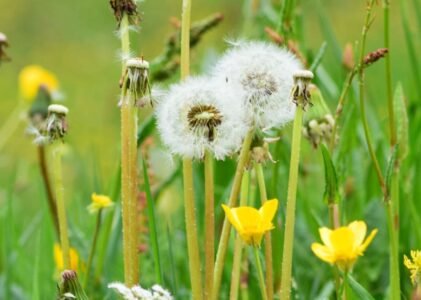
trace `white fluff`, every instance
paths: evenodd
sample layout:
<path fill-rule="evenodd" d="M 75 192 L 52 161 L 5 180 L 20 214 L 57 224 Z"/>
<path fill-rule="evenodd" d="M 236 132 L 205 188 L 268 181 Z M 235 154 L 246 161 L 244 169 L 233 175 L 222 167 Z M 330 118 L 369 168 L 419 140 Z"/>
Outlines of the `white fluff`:
<path fill-rule="evenodd" d="M 221 90 L 233 90 L 237 97 L 241 99 L 245 107 L 247 107 L 248 117 L 255 126 L 262 129 L 274 127 L 279 127 L 284 125 L 293 119 L 295 111 L 295 107 L 290 98 L 290 93 L 293 86 L 293 74 L 297 71 L 302 69 L 302 65 L 294 55 L 286 50 L 278 47 L 272 44 L 261 42 L 251 42 L 241 41 L 232 44 L 232 48 L 223 56 L 214 68 L 212 73 L 217 83 L 217 88 Z"/>
<path fill-rule="evenodd" d="M 195 78 L 189 78 L 185 81 L 179 84 L 173 85 L 158 105 L 156 111 L 158 127 L 164 144 L 169 148 L 172 154 L 174 154 L 194 159 L 202 159 L 206 150 L 214 154 L 215 158 L 221 160 L 237 151 L 241 146 L 242 141 L 249 127 L 245 118 L 245 111 L 236 97 L 232 90 L 222 90 L 218 88 L 210 78 L 200 77 Z M 220 125 L 216 127 L 213 141 L 209 141 L 208 137 L 201 132 L 193 130 L 189 125 L 187 116 L 191 108 L 200 105 L 210 105 L 216 108 L 222 116 L 222 121 Z"/>
<path fill-rule="evenodd" d="M 174 300 L 170 293 L 159 285 L 155 284 L 150 290 L 142 288 L 141 286 L 137 285 L 131 288 L 126 287 L 123 283 L 115 282 L 108 285 L 108 288 L 114 289 L 116 292 L 126 300 Z"/>

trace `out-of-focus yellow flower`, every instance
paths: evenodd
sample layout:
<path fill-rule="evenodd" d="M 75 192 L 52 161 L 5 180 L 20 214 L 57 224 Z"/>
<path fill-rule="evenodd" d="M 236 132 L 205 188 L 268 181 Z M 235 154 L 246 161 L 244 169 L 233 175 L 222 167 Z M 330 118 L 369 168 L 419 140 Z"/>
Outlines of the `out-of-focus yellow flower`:
<path fill-rule="evenodd" d="M 404 255 L 404 264 L 411 274 L 411 280 L 414 285 L 419 284 L 421 284 L 421 251 L 417 250 L 418 251 L 412 250 L 411 253 L 411 259 Z"/>
<path fill-rule="evenodd" d="M 60 272 L 64 270 L 63 253 L 60 245 L 56 243 L 55 245 L 54 243 L 54 257 L 55 263 L 57 268 Z M 70 269 L 77 272 L 78 271 L 79 263 L 79 256 L 77 250 L 73 248 L 70 248 L 69 252 L 70 258 Z"/>
<path fill-rule="evenodd" d="M 275 215 L 278 205 L 278 200 L 274 199 L 265 202 L 262 207 L 258 210 L 252 207 L 245 207 L 230 208 L 224 204 L 222 206 L 229 221 L 237 231 L 244 242 L 250 245 L 259 246 L 263 235 L 268 231 L 274 228 L 272 221 Z"/>
<path fill-rule="evenodd" d="M 23 99 L 27 102 L 31 103 L 35 98 L 41 85 L 44 86 L 50 93 L 54 92 L 58 90 L 58 80 L 54 74 L 37 65 L 29 65 L 21 70 L 19 76 L 19 80 L 20 92 Z"/>
<path fill-rule="evenodd" d="M 317 243 L 312 244 L 311 248 L 317 257 L 326 262 L 337 265 L 341 269 L 345 271 L 351 269 L 357 258 L 362 255 L 377 233 L 377 229 L 373 230 L 364 242 L 367 230 L 367 227 L 365 221 L 355 221 L 344 227 L 340 227 L 334 230 L 331 230 L 325 227 L 320 228 L 319 231 L 321 239 L 324 245 Z"/>
<path fill-rule="evenodd" d="M 107 196 L 103 195 L 98 195 L 94 193 L 91 195 L 92 202 L 87 208 L 90 213 L 93 214 L 97 212 L 101 209 L 109 207 L 114 205 L 114 204 L 111 199 Z"/>

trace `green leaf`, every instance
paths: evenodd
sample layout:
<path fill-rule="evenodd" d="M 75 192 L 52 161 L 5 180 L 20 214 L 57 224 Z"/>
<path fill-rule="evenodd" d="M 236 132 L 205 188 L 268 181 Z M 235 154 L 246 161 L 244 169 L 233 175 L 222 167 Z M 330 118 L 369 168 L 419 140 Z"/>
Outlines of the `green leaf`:
<path fill-rule="evenodd" d="M 137 137 L 137 145 L 139 146 L 143 143 L 145 139 L 151 135 L 155 128 L 155 119 L 153 115 L 150 115 L 139 127 Z"/>
<path fill-rule="evenodd" d="M 348 273 L 347 278 L 349 285 L 358 298 L 359 299 L 370 300 L 374 300 L 374 297 L 360 284 L 349 274 Z"/>
<path fill-rule="evenodd" d="M 327 46 L 327 42 L 325 40 L 319 49 L 311 65 L 310 70 L 310 71 L 315 72 L 317 68 L 321 62 L 322 59 L 326 51 Z"/>
<path fill-rule="evenodd" d="M 325 145 L 322 144 L 321 147 L 324 162 L 325 172 L 325 185 L 324 200 L 329 204 L 337 203 L 339 199 L 338 194 L 338 185 L 336 171 L 329 153 Z"/>
<path fill-rule="evenodd" d="M 385 177 L 387 191 L 390 191 L 391 189 L 391 184 L 394 171 L 395 167 L 396 160 L 399 152 L 400 146 L 399 144 L 398 144 L 393 147 L 391 155 L 389 159 L 386 174 L 386 179 Z"/>
<path fill-rule="evenodd" d="M 396 127 L 397 133 L 397 142 L 399 145 L 399 151 L 398 156 L 399 160 L 403 160 L 407 157 L 409 150 L 409 137 L 408 139 L 409 134 L 408 118 L 405 99 L 402 86 L 399 82 L 396 88 L 394 94 L 394 106 L 396 123 L 397 129 Z"/>

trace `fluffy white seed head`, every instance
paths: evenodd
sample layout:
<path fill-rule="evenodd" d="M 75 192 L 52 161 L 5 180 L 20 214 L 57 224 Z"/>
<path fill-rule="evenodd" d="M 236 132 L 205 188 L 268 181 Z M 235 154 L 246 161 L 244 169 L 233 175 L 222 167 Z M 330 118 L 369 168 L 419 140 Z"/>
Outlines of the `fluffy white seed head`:
<path fill-rule="evenodd" d="M 211 79 L 198 77 L 188 79 L 182 83 L 173 85 L 158 105 L 156 113 L 158 122 L 158 126 L 163 142 L 173 154 L 195 159 L 202 159 L 206 151 L 210 151 L 218 159 L 223 159 L 237 151 L 241 146 L 242 140 L 249 128 L 245 116 L 245 111 L 231 90 L 222 90 L 217 88 Z"/>
<path fill-rule="evenodd" d="M 262 42 L 251 42 L 243 41 L 234 43 L 231 49 L 222 57 L 213 70 L 213 75 L 216 79 L 218 89 L 225 90 L 233 90 L 237 97 L 241 99 L 248 112 L 248 117 L 256 127 L 263 128 L 280 127 L 293 119 L 295 111 L 295 107 L 290 98 L 290 94 L 294 83 L 293 76 L 295 72 L 302 69 L 301 64 L 295 56 L 291 53 L 274 45 Z"/>

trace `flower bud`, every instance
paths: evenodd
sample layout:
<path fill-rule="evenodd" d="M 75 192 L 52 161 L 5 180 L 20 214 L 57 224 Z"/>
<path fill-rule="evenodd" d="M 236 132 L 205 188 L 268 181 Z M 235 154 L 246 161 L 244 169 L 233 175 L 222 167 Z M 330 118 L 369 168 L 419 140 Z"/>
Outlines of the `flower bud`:
<path fill-rule="evenodd" d="M 64 299 L 62 300 L 69 299 L 88 300 L 88 298 L 86 294 L 80 284 L 76 272 L 72 270 L 66 270 L 62 272 L 61 277 L 61 282 L 59 286 L 59 299 Z"/>

